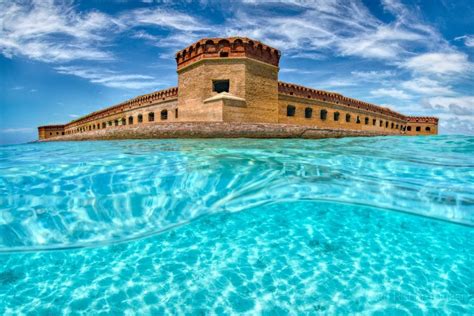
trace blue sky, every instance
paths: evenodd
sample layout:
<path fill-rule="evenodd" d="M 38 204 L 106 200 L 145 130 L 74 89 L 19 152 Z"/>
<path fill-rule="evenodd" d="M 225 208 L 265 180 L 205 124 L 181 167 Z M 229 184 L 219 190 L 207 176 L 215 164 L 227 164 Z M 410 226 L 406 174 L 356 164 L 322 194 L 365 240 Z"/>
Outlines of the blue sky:
<path fill-rule="evenodd" d="M 17 143 L 36 139 L 36 127 L 43 124 L 64 123 L 95 110 L 121 102 L 127 98 L 177 85 L 174 52 L 203 37 L 246 36 L 260 40 L 282 51 L 280 80 L 332 91 L 395 109 L 405 114 L 418 115 L 435 115 L 439 117 L 441 133 L 474 134 L 474 2 L 469 0 L 450 1 L 446 0 L 408 1 L 391 0 L 357 1 L 322 0 L 301 2 L 293 1 L 201 1 L 197 2 L 157 1 L 25 1 L 0 1 L 0 143 Z"/>

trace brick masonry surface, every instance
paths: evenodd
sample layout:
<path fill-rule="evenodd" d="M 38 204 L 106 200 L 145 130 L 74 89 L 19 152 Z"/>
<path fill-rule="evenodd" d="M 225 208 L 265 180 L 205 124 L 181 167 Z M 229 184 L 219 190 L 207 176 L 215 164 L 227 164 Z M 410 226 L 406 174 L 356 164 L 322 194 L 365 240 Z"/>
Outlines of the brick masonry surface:
<path fill-rule="evenodd" d="M 115 127 L 105 130 L 88 131 L 83 133 L 52 137 L 41 141 L 74 141 L 97 140 L 138 139 L 158 139 L 181 138 L 298 138 L 315 139 L 366 136 L 377 136 L 390 135 L 385 133 L 366 131 L 339 129 L 324 129 L 288 124 L 258 123 L 195 122 L 187 122 L 177 123 L 164 123 L 138 127 L 122 126 Z"/>

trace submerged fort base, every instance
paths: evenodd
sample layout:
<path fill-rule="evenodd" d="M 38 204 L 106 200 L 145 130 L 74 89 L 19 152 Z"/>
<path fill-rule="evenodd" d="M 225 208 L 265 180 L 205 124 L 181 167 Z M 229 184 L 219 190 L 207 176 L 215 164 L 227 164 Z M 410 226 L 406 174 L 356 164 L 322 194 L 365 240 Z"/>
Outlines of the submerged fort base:
<path fill-rule="evenodd" d="M 300 137 L 311 138 L 382 135 L 429 135 L 438 133 L 438 119 L 434 117 L 420 117 L 406 116 L 390 109 L 347 97 L 337 93 L 309 88 L 278 81 L 280 51 L 257 41 L 242 37 L 203 39 L 180 51 L 176 55 L 178 78 L 178 86 L 137 97 L 119 104 L 87 115 L 64 125 L 47 125 L 38 127 L 40 141 L 52 138 L 65 140 L 88 139 L 209 137 Z"/>

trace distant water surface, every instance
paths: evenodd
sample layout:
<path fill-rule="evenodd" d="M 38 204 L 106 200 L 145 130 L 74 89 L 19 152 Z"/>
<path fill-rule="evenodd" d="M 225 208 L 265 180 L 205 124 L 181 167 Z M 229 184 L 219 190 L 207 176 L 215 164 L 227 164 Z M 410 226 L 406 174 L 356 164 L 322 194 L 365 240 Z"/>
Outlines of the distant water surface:
<path fill-rule="evenodd" d="M 434 136 L 430 137 L 387 137 L 310 140 L 293 139 L 287 140 L 216 139 L 212 140 L 147 140 L 43 143 L 0 147 L 0 257 L 0 314 L 82 312 L 86 314 L 102 312 L 112 314 L 136 311 L 143 313 L 266 313 L 271 314 L 380 312 L 388 314 L 474 313 L 474 136 Z"/>

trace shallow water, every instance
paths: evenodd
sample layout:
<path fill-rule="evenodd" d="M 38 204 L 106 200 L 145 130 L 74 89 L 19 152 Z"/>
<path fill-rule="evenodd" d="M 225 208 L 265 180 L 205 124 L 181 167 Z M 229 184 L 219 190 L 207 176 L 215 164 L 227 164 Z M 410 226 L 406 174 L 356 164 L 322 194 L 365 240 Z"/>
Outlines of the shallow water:
<path fill-rule="evenodd" d="M 304 313 L 335 314 L 382 312 L 388 314 L 474 313 L 474 207 L 474 138 L 458 136 L 354 138 L 318 140 L 155 140 L 32 144 L 0 147 L 0 249 L 4 254 L 0 256 L 0 314 L 73 312 L 118 314 L 133 310 L 142 313 L 218 313 L 259 312 L 271 314 Z"/>

